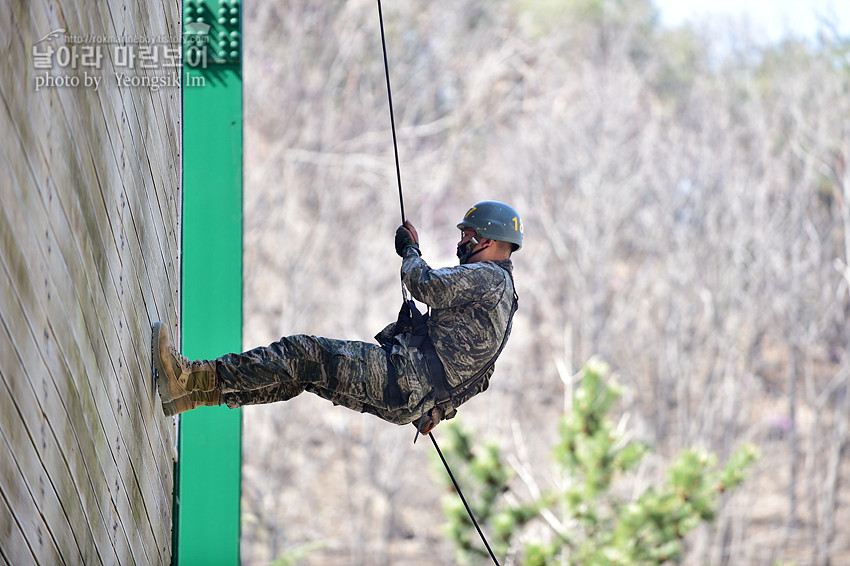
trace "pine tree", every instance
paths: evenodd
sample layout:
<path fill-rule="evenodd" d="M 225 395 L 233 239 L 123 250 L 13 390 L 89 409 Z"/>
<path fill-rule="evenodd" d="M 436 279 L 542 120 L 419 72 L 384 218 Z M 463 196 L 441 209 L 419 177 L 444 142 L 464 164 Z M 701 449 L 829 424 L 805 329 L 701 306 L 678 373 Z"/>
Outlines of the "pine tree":
<path fill-rule="evenodd" d="M 609 367 L 595 360 L 585 365 L 573 396 L 572 410 L 561 420 L 559 440 L 553 451 L 555 471 L 567 487 L 553 488 L 534 497 L 523 497 L 511 487 L 514 474 L 495 441 L 475 448 L 470 433 L 454 423 L 443 430 L 449 435 L 444 452 L 456 473 L 462 469 L 462 485 L 477 520 L 487 534 L 496 556 L 511 555 L 512 563 L 536 566 L 550 564 L 656 566 L 682 557 L 685 536 L 702 522 L 713 522 L 722 495 L 739 486 L 745 478 L 745 472 L 758 456 L 753 445 L 744 445 L 731 456 L 724 466 L 720 466 L 715 455 L 693 448 L 683 450 L 668 467 L 666 481 L 630 498 L 617 492 L 618 482 L 639 464 L 648 451 L 646 444 L 630 440 L 628 431 L 617 427 L 608 416 L 622 391 L 609 380 Z M 452 492 L 444 498 L 445 533 L 455 546 L 458 564 L 475 564 L 489 558 L 459 498 Z"/>

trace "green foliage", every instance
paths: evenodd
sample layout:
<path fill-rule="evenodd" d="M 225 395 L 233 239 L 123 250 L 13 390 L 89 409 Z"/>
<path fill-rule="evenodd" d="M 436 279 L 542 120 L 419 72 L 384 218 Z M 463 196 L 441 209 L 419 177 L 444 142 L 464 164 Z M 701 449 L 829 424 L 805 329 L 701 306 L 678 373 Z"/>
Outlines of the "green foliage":
<path fill-rule="evenodd" d="M 714 520 L 721 494 L 739 486 L 745 478 L 745 470 L 757 459 L 755 448 L 747 444 L 734 453 L 721 468 L 715 455 L 696 449 L 684 449 L 669 466 L 665 483 L 649 488 L 630 500 L 617 493 L 618 482 L 639 464 L 649 449 L 644 444 L 629 440 L 627 431 L 617 428 L 608 416 L 622 391 L 608 379 L 608 366 L 592 360 L 584 367 L 582 377 L 574 393 L 572 409 L 560 424 L 560 439 L 553 451 L 557 474 L 565 479 L 564 488 L 552 489 L 526 502 L 511 486 L 515 475 L 494 442 L 479 448 L 473 446 L 471 434 L 454 424 L 443 429 L 449 436 L 444 452 L 463 485 L 467 498 L 497 557 L 511 554 L 515 563 L 533 566 L 551 564 L 600 565 L 658 565 L 682 557 L 684 537 L 700 524 Z M 488 556 L 458 496 L 452 491 L 444 499 L 445 533 L 456 546 L 458 564 L 474 564 Z"/>

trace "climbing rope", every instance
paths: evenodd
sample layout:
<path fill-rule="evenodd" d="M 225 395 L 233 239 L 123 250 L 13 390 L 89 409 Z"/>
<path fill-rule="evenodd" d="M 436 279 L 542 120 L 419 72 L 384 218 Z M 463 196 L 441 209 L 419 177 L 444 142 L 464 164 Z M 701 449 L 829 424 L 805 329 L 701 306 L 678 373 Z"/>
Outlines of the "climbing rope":
<path fill-rule="evenodd" d="M 390 78 L 381 0 L 377 0 L 386 81 L 394 151 L 402 225 L 406 222 L 404 209 L 402 185 L 399 161 L 398 148 L 394 116 Z M 489 554 L 496 566 L 500 565 L 473 513 L 460 487 L 453 474 L 447 461 L 443 455 L 432 432 L 428 434 L 450 478 Z M 403 295 L 406 295 L 406 289 L 402 281 Z"/>
<path fill-rule="evenodd" d="M 489 554 L 496 566 L 500 566 L 498 561 L 487 540 L 483 532 L 475 518 L 470 507 L 465 498 L 456 480 L 433 435 L 432 431 L 429 436 L 451 479 L 466 509 L 466 510 L 486 547 Z"/>
<path fill-rule="evenodd" d="M 381 0 L 377 0 L 384 64 L 387 88 L 390 117 L 396 169 L 402 224 L 406 222 L 403 199 L 402 185 L 399 161 L 398 147 L 393 109 L 392 94 L 390 83 L 390 77 L 384 28 L 382 10 Z"/>

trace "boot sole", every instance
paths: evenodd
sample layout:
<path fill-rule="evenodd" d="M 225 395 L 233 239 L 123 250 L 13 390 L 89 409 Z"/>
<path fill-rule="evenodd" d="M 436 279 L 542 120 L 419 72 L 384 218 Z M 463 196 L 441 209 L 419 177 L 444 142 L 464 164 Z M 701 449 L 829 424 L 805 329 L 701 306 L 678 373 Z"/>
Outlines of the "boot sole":
<path fill-rule="evenodd" d="M 152 328 L 151 343 L 151 354 L 154 377 L 162 404 L 163 411 L 166 416 L 171 416 L 177 413 L 169 390 L 169 386 L 165 374 L 159 351 L 159 341 L 162 324 L 161 322 L 155 322 Z"/>

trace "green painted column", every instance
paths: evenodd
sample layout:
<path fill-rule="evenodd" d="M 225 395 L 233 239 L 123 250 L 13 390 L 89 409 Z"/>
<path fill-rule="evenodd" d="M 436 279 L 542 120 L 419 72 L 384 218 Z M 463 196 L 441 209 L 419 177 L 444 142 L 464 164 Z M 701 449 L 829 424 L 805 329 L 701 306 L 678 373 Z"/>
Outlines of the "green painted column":
<path fill-rule="evenodd" d="M 241 2 L 227 0 L 185 0 L 184 9 L 183 128 L 183 204 L 181 333 L 183 354 L 190 358 L 211 358 L 242 349 L 242 121 Z M 241 410 L 222 407 L 204 407 L 181 415 L 175 495 L 174 562 L 180 566 L 205 565 L 235 565 L 239 563 L 241 476 Z"/>

